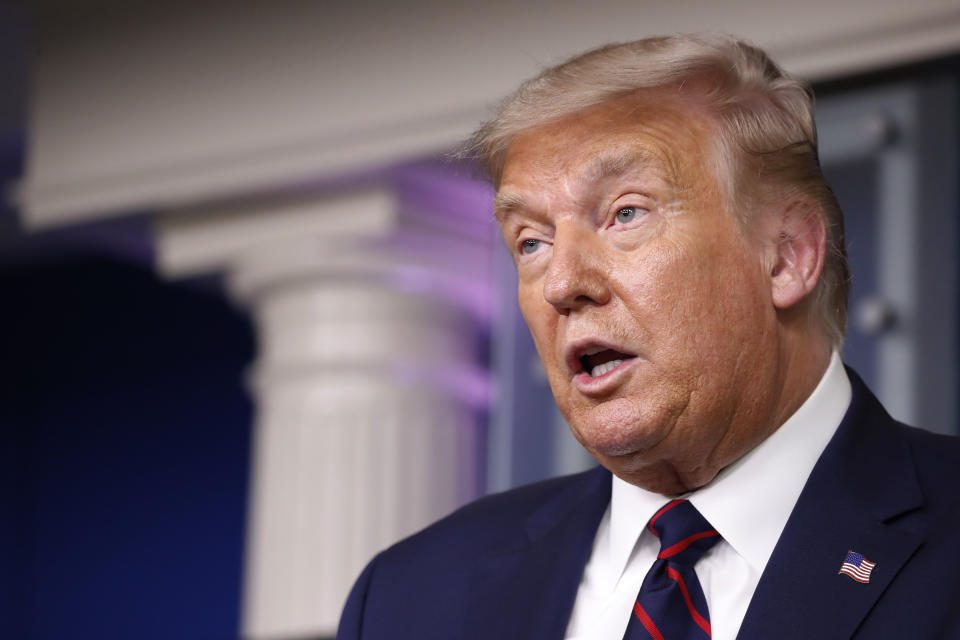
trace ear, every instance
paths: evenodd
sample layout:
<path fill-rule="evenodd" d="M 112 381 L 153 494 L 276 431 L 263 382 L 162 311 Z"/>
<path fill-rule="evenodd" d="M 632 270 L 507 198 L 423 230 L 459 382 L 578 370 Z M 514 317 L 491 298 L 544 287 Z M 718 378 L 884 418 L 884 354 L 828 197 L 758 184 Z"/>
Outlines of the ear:
<path fill-rule="evenodd" d="M 823 217 L 818 208 L 808 202 L 794 202 L 775 213 L 770 228 L 772 233 L 769 258 L 772 300 L 777 310 L 786 310 L 796 305 L 813 291 L 822 273 L 826 249 L 826 234 Z"/>

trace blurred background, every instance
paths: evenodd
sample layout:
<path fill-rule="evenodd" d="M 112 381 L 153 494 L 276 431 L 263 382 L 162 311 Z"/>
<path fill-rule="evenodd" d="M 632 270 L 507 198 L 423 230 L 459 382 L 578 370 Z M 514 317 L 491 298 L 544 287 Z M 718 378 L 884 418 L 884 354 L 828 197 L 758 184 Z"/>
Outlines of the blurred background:
<path fill-rule="evenodd" d="M 0 636 L 28 640 L 75 638 L 212 640 L 330 638 L 349 585 L 373 553 L 478 495 L 590 466 L 557 413 L 515 300 L 515 275 L 491 221 L 491 190 L 447 155 L 520 80 L 585 48 L 654 34 L 711 29 L 734 33 L 767 48 L 787 69 L 815 82 L 823 165 L 845 210 L 853 279 L 851 326 L 844 354 L 896 417 L 944 433 L 957 431 L 958 85 L 960 78 L 960 1 L 867 0 L 779 4 L 750 0 L 551 2 L 135 2 L 39 0 L 0 5 L 0 375 L 0 496 Z"/>

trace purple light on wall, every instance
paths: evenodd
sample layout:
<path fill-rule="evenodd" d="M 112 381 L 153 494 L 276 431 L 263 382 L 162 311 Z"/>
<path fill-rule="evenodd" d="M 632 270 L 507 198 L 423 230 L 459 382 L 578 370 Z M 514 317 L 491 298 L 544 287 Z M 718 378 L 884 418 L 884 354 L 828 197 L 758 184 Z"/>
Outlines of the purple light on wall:
<path fill-rule="evenodd" d="M 454 398 L 476 410 L 486 410 L 489 406 L 492 397 L 493 387 L 488 372 L 477 367 L 458 365 L 442 366 L 417 364 L 412 362 L 402 362 L 395 365 L 393 370 L 398 379 L 413 386 L 426 386 Z"/>

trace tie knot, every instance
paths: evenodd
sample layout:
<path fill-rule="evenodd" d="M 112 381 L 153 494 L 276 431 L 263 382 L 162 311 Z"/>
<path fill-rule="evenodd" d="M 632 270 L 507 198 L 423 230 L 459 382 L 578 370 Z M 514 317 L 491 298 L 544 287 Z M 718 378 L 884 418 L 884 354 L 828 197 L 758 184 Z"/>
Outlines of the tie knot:
<path fill-rule="evenodd" d="M 658 558 L 666 559 L 671 563 L 693 566 L 720 538 L 717 531 L 711 526 L 688 500 L 674 500 L 663 507 L 652 517 L 649 523 L 650 530 L 660 539 L 661 548 Z"/>

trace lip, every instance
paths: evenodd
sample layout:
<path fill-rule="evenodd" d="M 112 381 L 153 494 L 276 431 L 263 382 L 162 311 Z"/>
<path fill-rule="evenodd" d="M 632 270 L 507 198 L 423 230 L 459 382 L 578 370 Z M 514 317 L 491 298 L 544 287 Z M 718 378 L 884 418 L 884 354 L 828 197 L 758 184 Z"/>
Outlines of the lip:
<path fill-rule="evenodd" d="M 594 397 L 608 394 L 620 384 L 621 380 L 640 358 L 636 354 L 625 360 L 615 368 L 597 377 L 592 377 L 588 372 L 584 371 L 579 359 L 580 355 L 587 351 L 612 350 L 631 355 L 632 351 L 615 344 L 603 340 L 592 338 L 584 338 L 570 343 L 566 349 L 565 360 L 574 385 L 578 391 L 584 395 Z"/>
<path fill-rule="evenodd" d="M 635 356 L 624 361 L 614 369 L 598 377 L 592 377 L 586 372 L 577 373 L 573 378 L 574 385 L 581 394 L 591 397 L 597 397 L 607 395 L 618 386 L 631 367 L 635 365 L 639 358 Z"/>

